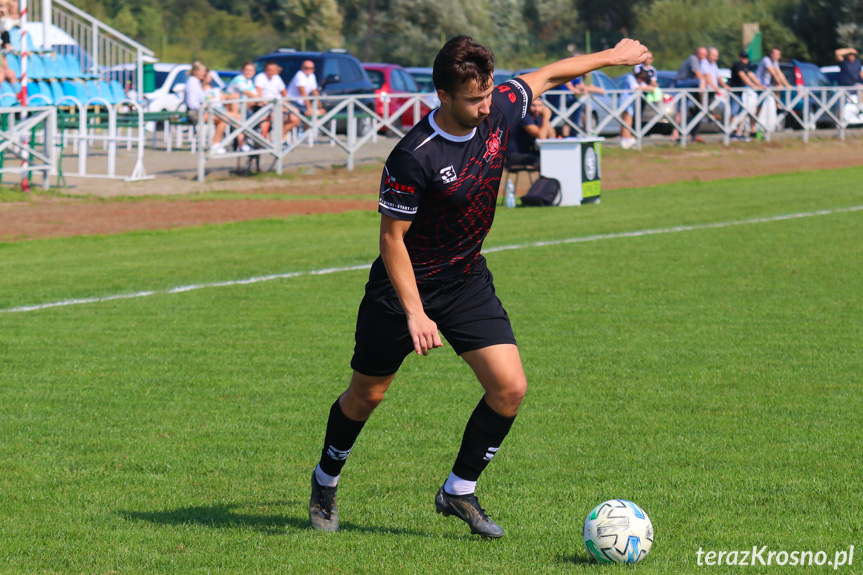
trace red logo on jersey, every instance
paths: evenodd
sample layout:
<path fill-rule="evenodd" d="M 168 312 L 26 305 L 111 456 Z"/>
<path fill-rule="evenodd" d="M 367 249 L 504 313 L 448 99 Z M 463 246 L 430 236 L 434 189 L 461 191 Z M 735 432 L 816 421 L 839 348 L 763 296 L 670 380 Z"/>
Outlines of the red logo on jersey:
<path fill-rule="evenodd" d="M 495 133 L 490 135 L 486 143 L 487 150 L 483 157 L 488 161 L 500 151 L 501 145 L 501 131 L 499 128 Z"/>
<path fill-rule="evenodd" d="M 395 192 L 412 194 L 416 192 L 416 190 L 414 187 L 403 184 L 398 183 L 393 176 L 387 176 L 385 183 L 386 188 Z"/>

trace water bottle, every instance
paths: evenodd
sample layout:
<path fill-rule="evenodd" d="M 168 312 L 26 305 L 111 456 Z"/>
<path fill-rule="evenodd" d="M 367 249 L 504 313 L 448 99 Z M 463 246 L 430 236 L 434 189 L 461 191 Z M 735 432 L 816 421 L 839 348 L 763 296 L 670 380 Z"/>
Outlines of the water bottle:
<path fill-rule="evenodd" d="M 505 187 L 505 206 L 508 208 L 513 208 L 516 206 L 515 185 L 513 181 L 508 178 Z"/>

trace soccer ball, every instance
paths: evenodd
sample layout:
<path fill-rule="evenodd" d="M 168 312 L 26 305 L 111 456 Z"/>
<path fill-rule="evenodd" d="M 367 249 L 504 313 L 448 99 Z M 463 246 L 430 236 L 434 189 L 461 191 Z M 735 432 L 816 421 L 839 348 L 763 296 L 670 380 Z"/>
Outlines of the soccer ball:
<path fill-rule="evenodd" d="M 591 511 L 585 520 L 583 530 L 583 540 L 588 553 L 600 563 L 636 563 L 642 560 L 650 550 L 655 536 L 649 516 L 637 505 L 627 500 L 617 499 L 601 503 Z"/>

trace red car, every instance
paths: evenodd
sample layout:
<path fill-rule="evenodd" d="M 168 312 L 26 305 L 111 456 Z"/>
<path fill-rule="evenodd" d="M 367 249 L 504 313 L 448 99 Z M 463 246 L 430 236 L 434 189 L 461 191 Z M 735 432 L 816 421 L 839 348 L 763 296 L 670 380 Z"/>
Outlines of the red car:
<path fill-rule="evenodd" d="M 410 99 L 408 95 L 417 95 L 420 91 L 414 79 L 405 69 L 398 65 L 382 63 L 363 63 L 362 65 L 375 87 L 375 94 L 381 96 L 390 96 L 386 98 L 380 97 L 376 99 L 376 113 L 383 117 L 387 117 L 395 112 L 406 102 Z M 407 129 L 413 126 L 417 121 L 432 109 L 421 99 L 419 111 L 419 118 L 415 117 L 415 105 L 408 108 L 401 116 L 401 127 Z M 385 115 L 385 101 L 388 106 L 388 111 Z"/>

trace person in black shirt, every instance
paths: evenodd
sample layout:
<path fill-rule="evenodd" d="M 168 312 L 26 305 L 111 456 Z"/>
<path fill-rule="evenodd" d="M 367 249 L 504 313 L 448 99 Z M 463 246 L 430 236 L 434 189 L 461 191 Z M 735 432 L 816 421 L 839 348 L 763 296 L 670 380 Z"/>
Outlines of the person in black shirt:
<path fill-rule="evenodd" d="M 735 130 L 730 139 L 741 141 L 750 142 L 749 132 L 754 129 L 754 120 L 757 110 L 757 103 L 758 97 L 756 91 L 767 89 L 757 79 L 754 68 L 751 64 L 748 52 L 744 50 L 739 53 L 738 60 L 733 64 L 728 85 L 733 91 L 730 113 L 733 118 L 732 126 Z M 748 125 L 745 121 L 747 114 L 750 118 Z M 738 99 L 742 101 L 742 106 Z"/>
<path fill-rule="evenodd" d="M 457 36 L 446 43 L 434 60 L 433 79 L 441 104 L 419 122 L 394 148 L 384 166 L 379 194 L 380 230 L 380 255 L 373 264 L 358 313 L 351 379 L 347 389 L 330 408 L 320 460 L 312 473 L 309 512 L 312 527 L 324 531 L 338 530 L 336 490 L 341 470 L 366 420 L 383 398 L 404 358 L 412 352 L 422 356 L 443 345 L 439 332 L 474 371 L 485 392 L 468 421 L 452 471 L 435 497 L 435 509 L 444 516 L 454 515 L 469 524 L 472 533 L 496 539 L 504 532 L 481 508 L 474 492 L 477 479 L 499 448 L 511 426 L 528 386 L 509 319 L 497 295 L 481 247 L 493 221 L 506 152 L 514 128 L 526 114 L 530 103 L 545 92 L 593 70 L 610 65 L 634 66 L 644 61 L 646 48 L 636 41 L 625 38 L 613 49 L 588 55 L 564 59 L 494 87 L 493 82 L 494 60 L 491 52 L 467 36 Z"/>

